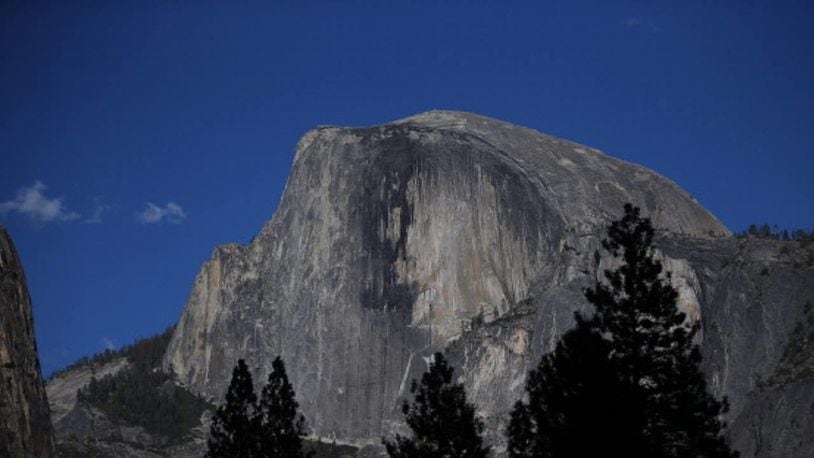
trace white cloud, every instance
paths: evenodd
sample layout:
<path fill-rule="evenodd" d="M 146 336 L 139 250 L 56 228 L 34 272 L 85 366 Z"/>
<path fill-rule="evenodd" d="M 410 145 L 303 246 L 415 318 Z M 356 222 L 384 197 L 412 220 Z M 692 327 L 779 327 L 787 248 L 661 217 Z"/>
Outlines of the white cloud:
<path fill-rule="evenodd" d="M 74 212 L 68 211 L 64 205 L 61 198 L 54 198 L 50 199 L 45 196 L 44 192 L 48 187 L 38 179 L 32 186 L 19 189 L 16 198 L 5 202 L 0 203 L 0 214 L 5 214 L 15 212 L 30 218 L 35 224 L 44 224 L 55 221 L 71 221 L 81 218 L 79 214 Z"/>
<path fill-rule="evenodd" d="M 151 202 L 147 202 L 144 210 L 135 214 L 136 219 L 143 224 L 149 224 L 158 223 L 165 221 L 175 224 L 181 223 L 187 215 L 181 206 L 173 202 L 168 202 L 165 207 L 158 206 Z"/>
<path fill-rule="evenodd" d="M 102 337 L 100 340 L 105 350 L 114 350 L 116 349 L 116 345 L 114 344 L 112 340 L 106 337 Z"/>
<path fill-rule="evenodd" d="M 83 223 L 90 224 L 98 224 L 103 222 L 102 217 L 104 213 L 110 210 L 111 206 L 104 203 L 101 197 L 96 197 L 98 198 L 94 198 L 94 209 L 92 215 L 84 220 L 83 219 Z"/>
<path fill-rule="evenodd" d="M 637 27 L 641 25 L 641 23 L 639 19 L 634 17 L 630 17 L 623 21 L 623 25 L 630 28 Z"/>
<path fill-rule="evenodd" d="M 634 29 L 640 29 L 648 32 L 652 34 L 660 33 L 661 28 L 654 23 L 648 19 L 641 19 L 637 17 L 630 17 L 622 21 L 622 25 L 627 28 Z"/>

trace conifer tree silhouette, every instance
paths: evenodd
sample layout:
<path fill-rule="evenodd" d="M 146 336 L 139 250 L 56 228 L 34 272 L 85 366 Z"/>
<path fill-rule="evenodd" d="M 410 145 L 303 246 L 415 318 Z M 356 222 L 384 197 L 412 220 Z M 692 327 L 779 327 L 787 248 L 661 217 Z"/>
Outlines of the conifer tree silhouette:
<path fill-rule="evenodd" d="M 310 457 L 313 453 L 303 453 L 301 436 L 305 436 L 304 418 L 297 412 L 298 404 L 295 399 L 295 393 L 288 379 L 282 359 L 278 356 L 272 363 L 272 371 L 269 375 L 267 384 L 262 390 L 259 402 L 254 392 L 251 373 L 241 358 L 234 369 L 224 404 L 218 408 L 213 418 L 206 457 L 272 458 L 283 457 L 289 458 Z"/>
<path fill-rule="evenodd" d="M 402 407 L 408 425 L 412 430 L 413 438 L 397 435 L 394 442 L 383 441 L 389 456 L 403 458 L 480 458 L 488 456 L 489 448 L 483 445 L 481 435 L 484 423 L 476 416 L 474 406 L 467 402 L 465 390 L 462 385 L 452 383 L 453 368 L 449 365 L 441 353 L 435 353 L 428 372 L 424 373 L 419 384 L 414 380 L 411 389 L 415 399 L 412 404 L 405 402 Z"/>
<path fill-rule="evenodd" d="M 254 457 L 258 456 L 257 431 L 256 423 L 253 419 L 257 400 L 254 392 L 251 374 L 243 359 L 240 359 L 233 371 L 232 378 L 225 397 L 225 403 L 217 409 L 213 417 L 208 445 L 207 457 L 215 458 Z"/>
<path fill-rule="evenodd" d="M 577 324 L 529 376 L 526 388 L 528 402 L 520 401 L 515 405 L 508 430 L 509 454 L 513 457 L 575 457 L 584 456 L 631 457 L 736 457 L 722 435 L 724 425 L 719 416 L 726 411 L 726 403 L 718 401 L 707 392 L 706 382 L 699 368 L 701 353 L 693 341 L 699 324 L 687 324 L 685 315 L 676 309 L 677 291 L 661 276 L 663 267 L 655 258 L 652 246 L 654 230 L 649 219 L 641 217 L 639 209 L 627 203 L 622 219 L 612 222 L 602 246 L 621 263 L 616 269 L 604 271 L 607 284 L 598 281 L 593 288 L 586 290 L 586 299 L 596 307 L 596 314 L 589 320 L 577 315 Z M 584 451 L 585 446 L 602 452 Z M 575 425 L 586 429 L 580 432 Z"/>
<path fill-rule="evenodd" d="M 628 415 L 630 395 L 616 377 L 615 370 L 610 360 L 611 345 L 578 314 L 576 327 L 564 334 L 553 352 L 543 357 L 537 369 L 530 372 L 526 385 L 528 403 L 518 400 L 513 409 L 507 431 L 509 457 L 630 457 L 643 456 L 637 449 L 641 443 L 641 427 L 634 427 L 628 422 L 618 422 L 619 418 Z"/>
<path fill-rule="evenodd" d="M 260 456 L 268 457 L 289 457 L 293 458 L 305 456 L 302 451 L 302 436 L 306 435 L 304 418 L 297 412 L 298 404 L 295 399 L 295 393 L 286 373 L 285 366 L 279 355 L 272 363 L 272 371 L 269 375 L 267 383 L 262 390 L 254 422 L 258 425 Z"/>

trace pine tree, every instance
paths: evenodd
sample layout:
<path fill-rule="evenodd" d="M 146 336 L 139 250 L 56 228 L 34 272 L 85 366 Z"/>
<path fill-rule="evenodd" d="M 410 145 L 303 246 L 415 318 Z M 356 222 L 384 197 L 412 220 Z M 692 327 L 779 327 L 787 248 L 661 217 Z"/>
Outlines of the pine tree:
<path fill-rule="evenodd" d="M 297 413 L 298 404 L 295 399 L 295 393 L 288 379 L 283 361 L 279 356 L 272 362 L 272 371 L 269 375 L 267 383 L 262 391 L 255 421 L 259 428 L 259 436 L 260 456 L 269 457 L 303 457 L 301 436 L 306 434 L 304 422 L 304 418 Z"/>
<path fill-rule="evenodd" d="M 467 402 L 465 390 L 462 385 L 452 383 L 453 368 L 449 365 L 441 353 L 435 353 L 428 372 L 422 375 L 420 385 L 414 380 L 411 389 L 415 399 L 412 404 L 405 402 L 402 407 L 402 411 L 405 415 L 407 424 L 412 430 L 413 438 L 397 435 L 394 442 L 384 441 L 389 456 L 403 458 L 479 458 L 488 456 L 489 448 L 483 445 L 481 435 L 484 423 L 475 415 L 475 407 Z"/>
<path fill-rule="evenodd" d="M 644 432 L 652 448 L 661 456 L 680 457 L 734 457 L 722 435 L 724 425 L 720 418 L 726 409 L 726 403 L 717 401 L 707 391 L 706 382 L 700 370 L 701 354 L 693 340 L 699 324 L 687 324 L 685 314 L 676 309 L 678 293 L 662 275 L 663 265 L 655 259 L 652 246 L 654 230 L 649 219 L 641 217 L 639 209 L 627 204 L 623 218 L 612 223 L 608 230 L 608 239 L 603 240 L 603 247 L 623 262 L 618 268 L 604 272 L 608 284 L 597 282 L 594 288 L 586 291 L 586 297 L 596 308 L 596 325 L 598 330 L 610 339 L 612 347 L 611 359 L 623 383 L 636 392 L 642 401 L 639 407 L 646 421 Z"/>
<path fill-rule="evenodd" d="M 661 276 L 663 267 L 654 257 L 652 246 L 654 230 L 649 220 L 640 216 L 639 209 L 627 204 L 623 218 L 611 224 L 602 246 L 621 262 L 618 268 L 604 272 L 607 284 L 600 282 L 586 292 L 586 299 L 596 307 L 596 314 L 589 321 L 577 316 L 577 327 L 566 335 L 552 354 L 544 357 L 527 382 L 528 404 L 520 400 L 515 406 L 508 431 L 510 456 L 518 457 L 630 456 L 635 457 L 735 457 L 721 434 L 724 426 L 720 418 L 727 406 L 707 393 L 705 380 L 699 368 L 701 354 L 693 339 L 698 329 L 697 324 L 687 324 L 685 315 L 676 309 L 677 291 Z M 593 447 L 602 453 L 579 451 L 584 446 Z M 575 425 L 585 428 L 582 435 Z"/>
<path fill-rule="evenodd" d="M 217 409 L 212 421 L 207 456 L 213 458 L 254 457 L 259 456 L 257 439 L 258 435 L 257 427 L 254 418 L 257 400 L 254 391 L 251 374 L 243 359 L 240 359 L 233 371 L 232 378 L 226 394 L 225 403 Z"/>
<path fill-rule="evenodd" d="M 577 326 L 565 333 L 553 352 L 543 357 L 537 369 L 530 372 L 526 386 L 527 402 L 519 401 L 514 405 L 507 431 L 509 457 L 628 457 L 645 456 L 640 449 L 642 427 L 635 427 L 635 422 L 618 422 L 619 418 L 626 415 L 631 404 L 632 393 L 626 393 L 624 385 L 619 382 L 610 360 L 611 344 L 599 334 L 588 321 L 577 315 Z"/>

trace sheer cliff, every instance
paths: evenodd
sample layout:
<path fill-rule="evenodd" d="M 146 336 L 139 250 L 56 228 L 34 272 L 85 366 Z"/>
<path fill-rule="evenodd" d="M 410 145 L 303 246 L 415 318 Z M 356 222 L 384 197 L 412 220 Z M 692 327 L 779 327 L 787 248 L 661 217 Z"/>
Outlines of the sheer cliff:
<path fill-rule="evenodd" d="M 0 457 L 54 457 L 54 435 L 39 363 L 33 325 L 32 306 L 22 266 L 15 248 L 6 230 L 0 225 Z"/>
<path fill-rule="evenodd" d="M 607 223 L 629 202 L 640 207 L 661 231 L 661 255 L 680 294 L 680 306 L 701 323 L 706 368 L 716 394 L 730 396 L 732 419 L 756 402 L 759 383 L 774 371 L 803 308 L 801 298 L 814 297 L 814 277 L 805 246 L 792 242 L 784 256 L 779 247 L 741 242 L 675 183 L 645 168 L 610 157 L 594 149 L 503 122 L 466 113 L 434 111 L 380 126 L 360 128 L 322 127 L 307 133 L 299 142 L 285 192 L 273 217 L 249 244 L 218 247 L 198 275 L 165 357 L 163 365 L 194 391 L 215 399 L 223 395 L 236 359 L 246 358 L 257 377 L 266 378 L 274 355 L 282 354 L 313 435 L 360 443 L 374 443 L 402 427 L 398 403 L 408 392 L 411 380 L 426 370 L 426 356 L 437 350 L 447 351 L 489 426 L 490 438 L 500 452 L 500 433 L 509 407 L 521 394 L 526 372 L 572 323 L 573 311 L 588 309 L 581 293 L 605 266 L 599 244 Z M 746 448 L 755 438 L 736 436 Z M 775 274 L 761 275 L 764 266 Z M 758 421 L 770 421 L 757 413 Z"/>

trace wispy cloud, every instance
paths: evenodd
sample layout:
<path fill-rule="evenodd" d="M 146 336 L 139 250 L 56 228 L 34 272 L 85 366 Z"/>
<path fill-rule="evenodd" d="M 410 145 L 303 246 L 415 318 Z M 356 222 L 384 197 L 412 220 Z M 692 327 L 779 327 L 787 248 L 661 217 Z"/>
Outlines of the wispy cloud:
<path fill-rule="evenodd" d="M 44 194 L 47 186 L 37 179 L 33 185 L 19 189 L 15 198 L 11 200 L 0 203 L 0 214 L 17 213 L 27 217 L 32 220 L 35 224 L 44 224 L 57 221 L 72 221 L 80 218 L 79 214 L 68 210 L 63 204 L 62 198 L 47 198 Z"/>
<path fill-rule="evenodd" d="M 163 207 L 157 205 L 151 202 L 147 202 L 143 211 L 136 213 L 136 219 L 143 224 L 153 224 L 165 221 L 175 224 L 179 224 L 186 218 L 186 214 L 182 207 L 174 202 L 170 201 Z"/>
<path fill-rule="evenodd" d="M 628 17 L 622 21 L 622 25 L 630 29 L 637 29 L 645 31 L 652 34 L 660 33 L 661 28 L 650 20 L 637 17 Z"/>
<path fill-rule="evenodd" d="M 90 224 L 99 224 L 103 222 L 102 216 L 109 210 L 110 210 L 111 206 L 105 203 L 101 197 L 95 197 L 94 200 L 94 209 L 90 217 L 83 220 L 83 223 Z"/>
<path fill-rule="evenodd" d="M 116 349 L 116 345 L 114 344 L 112 340 L 106 337 L 101 337 L 100 341 L 105 349 L 106 350 L 114 350 Z"/>

